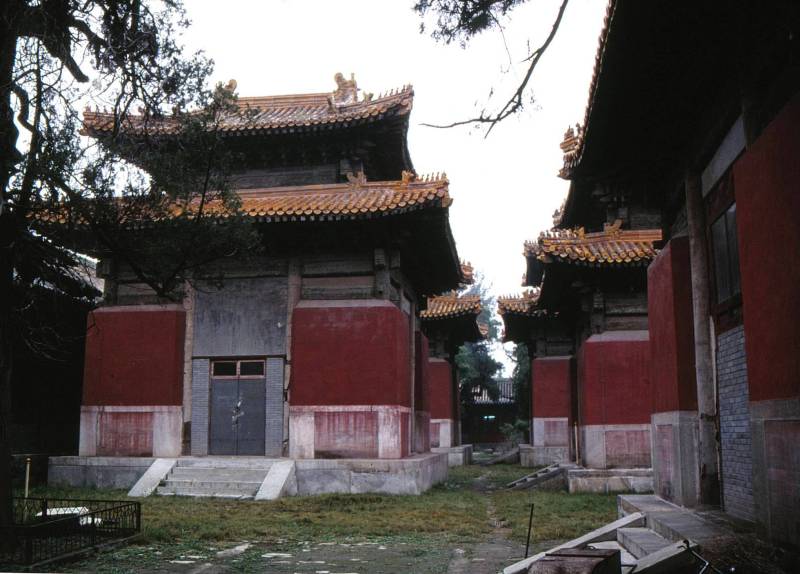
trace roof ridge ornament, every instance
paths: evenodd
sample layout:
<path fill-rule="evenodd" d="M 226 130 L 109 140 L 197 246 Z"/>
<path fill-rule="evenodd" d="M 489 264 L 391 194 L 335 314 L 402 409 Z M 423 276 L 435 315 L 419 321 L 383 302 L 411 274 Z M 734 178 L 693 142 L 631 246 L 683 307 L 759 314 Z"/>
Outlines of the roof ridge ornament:
<path fill-rule="evenodd" d="M 334 105 L 339 105 L 355 103 L 357 102 L 357 97 L 358 87 L 353 73 L 351 73 L 351 77 L 348 81 L 341 72 L 337 72 L 334 77 L 334 79 L 337 85 L 337 89 L 333 92 L 331 97 Z"/>
<path fill-rule="evenodd" d="M 367 183 L 367 179 L 366 175 L 362 169 L 355 173 L 355 174 L 351 171 L 346 172 L 346 177 L 348 182 L 351 186 L 356 188 L 366 184 Z"/>
<path fill-rule="evenodd" d="M 406 185 L 411 182 L 416 181 L 418 176 L 415 172 L 406 170 L 402 170 L 401 175 L 401 180 L 403 185 Z"/>

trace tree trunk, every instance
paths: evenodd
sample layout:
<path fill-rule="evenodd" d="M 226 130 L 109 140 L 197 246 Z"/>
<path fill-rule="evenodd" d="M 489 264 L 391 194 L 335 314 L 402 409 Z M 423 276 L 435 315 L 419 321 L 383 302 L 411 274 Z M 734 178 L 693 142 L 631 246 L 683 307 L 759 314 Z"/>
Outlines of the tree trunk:
<path fill-rule="evenodd" d="M 11 492 L 11 451 L 9 428 L 12 364 L 12 323 L 13 251 L 16 228 L 15 216 L 9 211 L 8 200 L 9 183 L 20 156 L 16 146 L 18 131 L 14 124 L 11 100 L 11 88 L 16 47 L 16 35 L 11 27 L 14 20 L 12 12 L 17 2 L 3 2 L 0 11 L 0 287 L 0 530 L 12 524 Z M 3 544 L 9 542 L 9 537 L 3 536 Z"/>

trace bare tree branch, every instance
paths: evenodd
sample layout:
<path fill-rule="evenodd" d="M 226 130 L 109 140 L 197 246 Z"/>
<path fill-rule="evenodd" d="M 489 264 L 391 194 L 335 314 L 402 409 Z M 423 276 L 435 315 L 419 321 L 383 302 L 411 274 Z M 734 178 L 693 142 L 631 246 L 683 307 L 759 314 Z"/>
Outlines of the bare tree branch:
<path fill-rule="evenodd" d="M 460 126 L 478 124 L 488 124 L 488 128 L 484 138 L 488 136 L 497 124 L 518 111 L 523 107 L 523 95 L 541 58 L 549 47 L 556 34 L 560 25 L 569 0 L 563 0 L 550 31 L 544 42 L 523 61 L 529 63 L 524 77 L 513 94 L 497 112 L 488 115 L 482 112 L 476 117 L 444 124 L 421 123 L 423 126 L 440 129 L 447 129 Z"/>

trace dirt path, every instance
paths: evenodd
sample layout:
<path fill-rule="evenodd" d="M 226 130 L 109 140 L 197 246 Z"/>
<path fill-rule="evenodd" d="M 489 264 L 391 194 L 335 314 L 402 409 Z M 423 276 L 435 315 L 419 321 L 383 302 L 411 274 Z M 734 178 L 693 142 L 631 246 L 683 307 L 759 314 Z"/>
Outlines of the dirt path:
<path fill-rule="evenodd" d="M 506 523 L 497 515 L 497 511 L 489 495 L 492 490 L 487 481 L 487 475 L 483 475 L 475 481 L 473 488 L 478 490 L 487 495 L 487 520 L 493 529 L 485 541 L 462 548 L 454 548 L 447 570 L 447 574 L 495 574 L 507 566 L 519 560 L 524 555 L 524 546 L 510 540 L 511 529 L 507 527 Z"/>

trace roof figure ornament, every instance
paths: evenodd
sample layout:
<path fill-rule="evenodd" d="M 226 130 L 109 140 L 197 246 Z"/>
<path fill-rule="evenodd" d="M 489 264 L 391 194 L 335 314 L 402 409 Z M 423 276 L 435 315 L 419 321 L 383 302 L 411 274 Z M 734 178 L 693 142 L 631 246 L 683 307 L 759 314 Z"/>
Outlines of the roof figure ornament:
<path fill-rule="evenodd" d="M 402 170 L 401 177 L 402 183 L 407 185 L 409 183 L 417 180 L 417 174 L 412 171 Z"/>
<path fill-rule="evenodd" d="M 333 103 L 338 105 L 345 104 L 356 103 L 358 88 L 354 76 L 351 72 L 351 77 L 348 81 L 341 72 L 337 72 L 334 77 L 334 79 L 337 85 L 337 89 L 333 92 L 332 97 Z"/>
<path fill-rule="evenodd" d="M 366 176 L 363 170 L 360 170 L 354 174 L 352 171 L 346 172 L 346 177 L 348 181 L 351 185 L 355 187 L 359 187 L 367 182 Z"/>

